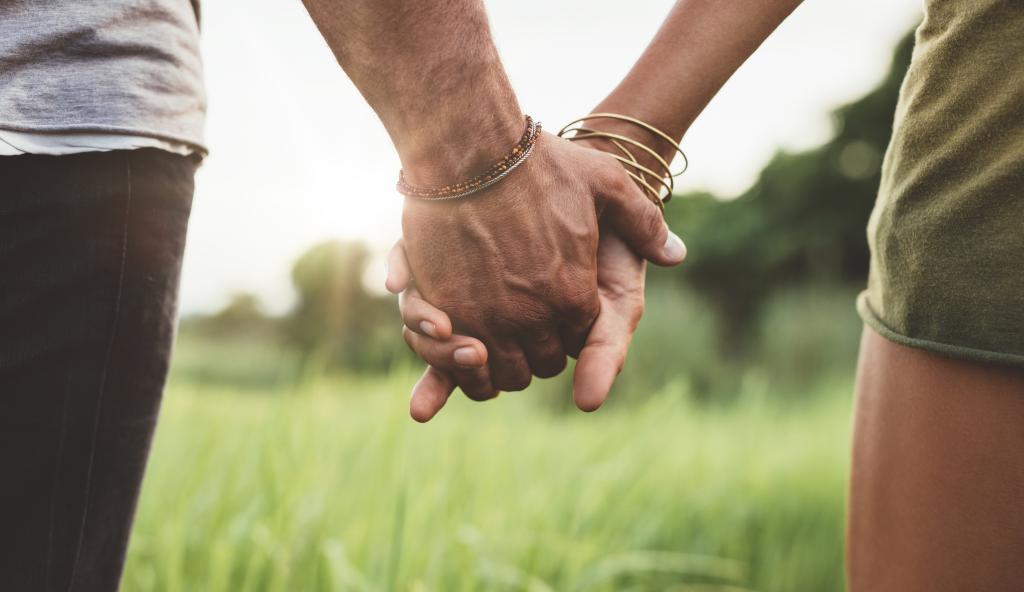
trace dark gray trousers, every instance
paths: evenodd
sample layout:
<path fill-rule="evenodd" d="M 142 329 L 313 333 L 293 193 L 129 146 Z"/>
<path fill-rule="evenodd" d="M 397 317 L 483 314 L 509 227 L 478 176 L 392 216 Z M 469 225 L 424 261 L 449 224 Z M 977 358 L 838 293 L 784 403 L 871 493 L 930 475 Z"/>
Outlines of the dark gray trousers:
<path fill-rule="evenodd" d="M 32 155 L 0 157 L 0 591 L 111 591 L 117 588 L 167 372 L 174 331 L 179 277 L 193 190 L 196 160 L 153 149 L 61 156 Z"/>

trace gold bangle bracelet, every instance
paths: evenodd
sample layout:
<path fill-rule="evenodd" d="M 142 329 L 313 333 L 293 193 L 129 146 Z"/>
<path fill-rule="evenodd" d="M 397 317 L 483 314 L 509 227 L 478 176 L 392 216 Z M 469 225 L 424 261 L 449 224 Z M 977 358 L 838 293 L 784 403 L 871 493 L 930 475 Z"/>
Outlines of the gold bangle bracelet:
<path fill-rule="evenodd" d="M 672 189 L 669 183 L 662 176 L 633 160 L 614 154 L 609 155 L 618 160 L 622 163 L 637 170 L 639 175 L 646 180 L 644 173 L 652 175 L 657 182 L 668 192 L 667 195 L 671 195 Z M 655 197 L 660 200 L 665 199 L 660 190 L 655 190 Z"/>
<path fill-rule="evenodd" d="M 585 128 L 576 128 L 570 131 L 586 131 L 586 133 L 578 133 L 566 139 L 571 141 L 592 138 L 599 138 L 607 140 L 614 145 L 629 158 L 625 158 L 609 152 L 609 155 L 629 167 L 645 171 L 650 174 L 668 190 L 666 197 L 662 197 L 661 192 L 650 185 L 642 172 L 638 175 L 627 168 L 626 173 L 638 182 L 652 200 L 659 208 L 663 208 L 663 203 L 671 197 L 672 184 L 667 169 L 662 175 L 645 167 L 638 162 L 634 154 L 617 139 L 615 134 L 606 134 L 602 132 L 592 131 Z M 620 137 L 625 141 L 649 151 L 647 147 L 629 138 Z M 652 153 L 654 157 L 660 160 L 660 157 Z"/>
<path fill-rule="evenodd" d="M 614 139 L 627 142 L 636 146 L 648 154 L 660 165 L 665 169 L 665 176 L 669 177 L 673 177 L 669 168 L 669 164 L 665 160 L 646 144 L 640 141 L 624 135 L 605 131 L 600 131 L 586 127 L 576 127 L 572 128 L 563 128 L 558 133 L 559 137 L 565 137 L 564 134 L 571 132 L 574 134 L 564 139 L 570 140 L 587 139 L 597 137 L 601 137 L 609 139 Z"/>
<path fill-rule="evenodd" d="M 671 200 L 674 187 L 673 179 L 670 175 L 667 165 L 662 158 L 646 146 L 630 138 L 583 128 L 575 128 L 569 131 L 580 132 L 566 139 L 573 140 L 592 138 L 601 138 L 610 142 L 623 153 L 626 157 L 610 153 L 608 154 L 627 167 L 632 168 L 639 172 L 639 175 L 627 168 L 626 172 L 637 182 L 649 197 L 660 209 L 664 209 L 664 204 Z M 623 145 L 621 140 L 636 146 L 650 153 L 662 166 L 664 172 L 660 174 L 640 164 L 633 153 Z M 651 175 L 655 181 L 666 190 L 664 196 L 660 190 L 654 188 L 647 180 L 646 174 Z"/>
<path fill-rule="evenodd" d="M 671 178 L 666 181 L 663 175 L 659 175 L 655 172 L 639 164 L 634 154 L 619 141 L 612 138 L 605 138 L 620 150 L 627 158 L 620 157 L 613 154 L 609 154 L 624 164 L 642 171 L 638 174 L 627 169 L 625 172 L 642 186 L 641 187 L 653 202 L 663 211 L 664 205 L 669 199 L 671 195 Z M 643 170 L 652 175 L 654 179 L 668 189 L 666 196 L 662 197 L 661 192 L 655 189 L 648 183 L 646 175 Z"/>
<path fill-rule="evenodd" d="M 629 137 L 609 132 L 600 131 L 585 127 L 578 127 L 574 128 L 564 128 L 558 134 L 563 137 L 564 133 L 572 132 L 575 134 L 568 138 L 570 140 L 575 140 L 595 138 L 603 138 L 628 143 L 643 150 L 658 162 L 658 163 L 665 171 L 664 176 L 670 179 L 674 177 L 670 172 L 669 165 L 656 151 L 641 142 Z"/>
<path fill-rule="evenodd" d="M 652 187 L 646 180 L 632 171 L 626 170 L 626 174 L 642 185 L 642 189 L 644 189 L 646 194 L 650 197 L 650 199 L 659 209 L 664 210 L 664 204 L 669 200 L 659 197 L 659 192 Z"/>
<path fill-rule="evenodd" d="M 563 126 L 557 135 L 567 140 L 602 139 L 606 140 L 616 147 L 623 155 L 608 153 L 626 167 L 626 172 L 661 210 L 671 198 L 674 191 L 674 179 L 688 169 L 688 159 L 677 141 L 657 128 L 636 118 L 614 113 L 601 112 L 590 114 L 572 121 Z M 657 151 L 640 141 L 625 135 L 597 130 L 583 125 L 587 121 L 600 118 L 624 121 L 637 126 L 670 144 L 675 152 L 683 157 L 684 164 L 681 171 L 673 173 L 668 162 Z M 656 161 L 658 168 L 664 169 L 661 174 L 641 164 L 627 145 L 640 149 Z M 648 174 L 666 191 L 663 197 L 661 189 L 655 189 L 647 179 Z"/>
<path fill-rule="evenodd" d="M 664 173 L 660 174 L 640 164 L 635 155 L 618 140 L 611 137 L 604 136 L 598 131 L 594 137 L 603 137 L 617 147 L 627 158 L 626 160 L 613 154 L 611 155 L 631 167 L 639 171 L 645 181 L 647 176 L 643 173 L 649 174 L 668 191 L 663 197 L 660 192 L 655 193 L 659 200 L 670 201 L 674 188 L 674 179 L 668 175 L 668 170 L 666 167 Z"/>
<path fill-rule="evenodd" d="M 678 176 L 685 172 L 688 168 L 688 159 L 681 147 L 672 137 L 659 129 L 637 118 L 619 114 L 606 112 L 598 112 L 589 114 L 566 124 L 559 133 L 559 136 L 566 132 L 571 131 L 569 128 L 575 124 L 594 119 L 611 119 L 628 122 L 644 129 L 652 133 L 668 143 L 672 147 L 674 151 L 682 156 L 684 163 L 683 169 L 676 173 L 671 174 L 672 178 Z"/>

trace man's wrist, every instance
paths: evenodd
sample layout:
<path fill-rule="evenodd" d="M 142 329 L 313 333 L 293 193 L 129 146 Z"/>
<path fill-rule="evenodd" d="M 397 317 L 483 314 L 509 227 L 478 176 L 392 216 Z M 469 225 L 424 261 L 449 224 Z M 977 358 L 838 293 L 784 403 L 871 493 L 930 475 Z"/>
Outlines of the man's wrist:
<path fill-rule="evenodd" d="M 413 124 L 395 142 L 406 179 L 414 185 L 430 187 L 447 185 L 468 179 L 487 169 L 507 154 L 522 136 L 526 125 L 524 115 L 513 97 L 488 95 L 464 101 L 441 103 L 437 112 L 425 115 L 421 121 Z"/>
<path fill-rule="evenodd" d="M 309 11 L 343 68 L 378 115 L 392 138 L 410 182 L 427 186 L 457 182 L 459 178 L 470 177 L 497 161 L 521 136 L 524 120 L 491 38 L 483 3 L 478 0 L 450 0 L 442 3 L 407 0 L 303 0 Z"/>

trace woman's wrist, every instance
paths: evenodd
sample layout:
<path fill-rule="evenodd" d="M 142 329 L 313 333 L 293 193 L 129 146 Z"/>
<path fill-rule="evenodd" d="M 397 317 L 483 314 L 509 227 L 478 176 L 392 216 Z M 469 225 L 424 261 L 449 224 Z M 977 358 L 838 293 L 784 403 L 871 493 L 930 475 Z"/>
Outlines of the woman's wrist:
<path fill-rule="evenodd" d="M 676 154 L 676 148 L 655 133 L 633 123 L 613 118 L 599 118 L 586 121 L 587 127 L 598 131 L 625 136 L 640 142 L 654 151 L 666 162 L 671 163 Z M 652 110 L 617 100 L 613 95 L 593 109 L 592 113 L 614 113 L 631 117 L 647 123 L 672 137 L 678 143 L 685 133 L 689 123 L 674 122 Z M 663 168 L 656 158 L 642 150 L 633 150 L 633 155 L 640 164 L 652 170 L 659 170 Z M 612 153 L 619 153 L 619 149 L 609 141 L 595 138 L 587 141 L 593 146 Z"/>
<path fill-rule="evenodd" d="M 609 107 L 607 100 L 590 113 L 566 125 L 559 133 L 577 143 L 581 143 L 586 147 L 609 153 L 621 162 L 629 174 L 659 207 L 671 198 L 673 191 L 673 178 L 686 168 L 686 161 L 677 139 L 684 134 L 677 125 L 678 131 L 668 131 L 673 128 L 662 129 L 637 115 L 638 110 L 625 108 Z M 674 168 L 670 165 L 676 155 L 682 155 L 685 161 Z"/>

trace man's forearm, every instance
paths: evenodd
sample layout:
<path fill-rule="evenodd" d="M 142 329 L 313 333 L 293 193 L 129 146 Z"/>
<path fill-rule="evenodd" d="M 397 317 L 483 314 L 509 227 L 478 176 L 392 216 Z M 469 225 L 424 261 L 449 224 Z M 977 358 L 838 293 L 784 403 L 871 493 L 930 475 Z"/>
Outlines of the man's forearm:
<path fill-rule="evenodd" d="M 492 164 L 507 152 L 523 133 L 524 118 L 494 46 L 481 0 L 450 0 L 431 2 L 416 0 L 302 0 L 344 70 L 382 120 L 395 145 L 411 183 L 432 186 L 466 178 Z"/>

